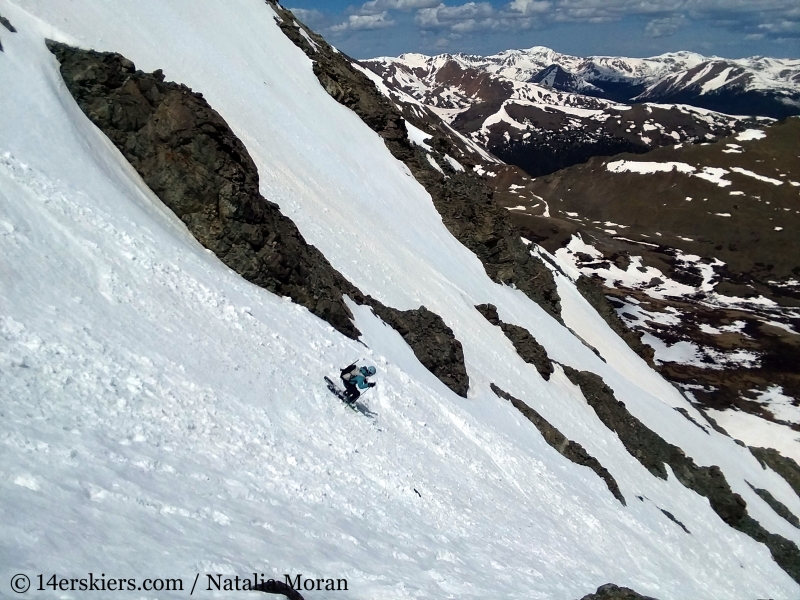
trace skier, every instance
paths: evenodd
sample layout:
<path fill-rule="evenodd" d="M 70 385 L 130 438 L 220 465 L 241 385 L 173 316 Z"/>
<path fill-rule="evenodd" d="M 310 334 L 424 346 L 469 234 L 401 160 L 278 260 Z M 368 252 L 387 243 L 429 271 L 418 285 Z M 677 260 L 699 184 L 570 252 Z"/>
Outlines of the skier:
<path fill-rule="evenodd" d="M 356 362 L 341 370 L 340 376 L 345 388 L 344 394 L 346 398 L 345 401 L 351 404 L 355 402 L 361 393 L 359 389 L 366 389 L 375 386 L 375 382 L 367 381 L 367 378 L 376 374 L 376 368 L 373 366 L 357 368 Z"/>

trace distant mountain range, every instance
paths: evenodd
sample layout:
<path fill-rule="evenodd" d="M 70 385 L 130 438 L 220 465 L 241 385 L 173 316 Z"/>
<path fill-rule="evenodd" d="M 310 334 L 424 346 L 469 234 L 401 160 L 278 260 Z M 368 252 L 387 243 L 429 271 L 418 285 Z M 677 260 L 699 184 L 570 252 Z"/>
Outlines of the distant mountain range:
<path fill-rule="evenodd" d="M 558 53 L 546 47 L 537 46 L 529 49 L 504 51 L 487 57 L 462 54 L 428 56 L 417 54 L 405 54 L 397 58 L 381 58 L 368 61 L 372 64 L 403 65 L 424 81 L 446 83 L 450 72 L 455 69 L 490 74 L 502 80 L 524 83 L 539 83 L 563 92 L 586 94 L 618 102 L 658 102 L 683 103 L 731 114 L 759 115 L 780 118 L 800 113 L 800 60 L 759 57 L 736 59 L 703 56 L 693 52 L 673 52 L 649 58 L 634 58 L 599 56 L 581 57 Z M 441 89 L 446 101 L 446 89 Z"/>
<path fill-rule="evenodd" d="M 379 58 L 360 62 L 380 79 L 375 79 L 398 106 L 413 107 L 414 112 L 432 112 L 431 124 L 442 119 L 463 135 L 507 163 L 517 165 L 534 177 L 584 162 L 594 156 L 609 156 L 622 152 L 643 153 L 669 144 L 708 142 L 800 110 L 800 61 L 757 58 L 728 62 L 691 53 L 680 52 L 647 59 L 600 57 L 583 58 L 559 54 L 547 48 L 538 47 L 527 50 L 510 50 L 494 56 L 405 54 L 397 58 Z"/>

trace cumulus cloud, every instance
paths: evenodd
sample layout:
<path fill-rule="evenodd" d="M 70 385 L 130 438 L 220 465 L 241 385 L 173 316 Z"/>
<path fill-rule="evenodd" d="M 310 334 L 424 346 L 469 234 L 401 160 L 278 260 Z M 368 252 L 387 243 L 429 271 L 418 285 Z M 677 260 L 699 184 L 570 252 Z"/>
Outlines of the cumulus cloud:
<path fill-rule="evenodd" d="M 485 20 L 491 18 L 494 14 L 494 10 L 490 2 L 470 2 L 462 5 L 448 6 L 442 3 L 435 7 L 421 9 L 416 13 L 415 24 L 424 29 L 437 29 L 458 26 L 470 20 L 481 19 Z"/>
<path fill-rule="evenodd" d="M 680 29 L 686 25 L 687 21 L 684 15 L 654 19 L 647 23 L 645 30 L 645 35 L 649 37 L 667 37 L 675 34 Z"/>
<path fill-rule="evenodd" d="M 333 31 L 378 29 L 395 25 L 392 15 L 399 11 L 414 11 L 414 23 L 420 30 L 441 33 L 440 39 L 451 39 L 453 35 L 468 34 L 480 31 L 518 31 L 554 23 L 607 23 L 634 17 L 647 19 L 643 36 L 654 38 L 669 37 L 688 24 L 695 22 L 736 32 L 744 39 L 779 39 L 800 37 L 800 8 L 795 0 L 663 0 L 500 0 L 451 3 L 455 0 L 368 0 L 359 6 L 351 7 L 349 19 L 333 27 Z M 312 15 L 303 16 L 298 12 L 299 17 L 310 20 Z"/>
<path fill-rule="evenodd" d="M 553 2 L 548 1 L 530 0 L 514 0 L 508 4 L 506 8 L 509 15 L 516 13 L 520 15 L 539 15 L 549 13 L 553 7 Z"/>
<path fill-rule="evenodd" d="M 548 1 L 516 0 L 516 10 L 497 10 L 489 2 L 470 2 L 460 5 L 448 6 L 441 2 L 437 7 L 418 10 L 415 19 L 416 25 L 425 30 L 449 30 L 453 34 L 457 34 L 488 30 L 505 31 L 513 29 L 529 29 L 534 23 L 534 19 L 530 16 L 543 12 L 552 3 Z"/>
<path fill-rule="evenodd" d="M 630 16 L 642 16 L 651 17 L 644 34 L 653 37 L 661 37 L 671 35 L 691 21 L 704 22 L 710 25 L 747 33 L 764 33 L 776 37 L 780 35 L 796 35 L 800 18 L 797 0 L 760 0 L 756 2 L 749 0 L 553 0 L 551 8 L 545 11 L 547 20 L 558 22 L 601 22 L 618 21 Z M 514 0 L 507 5 L 509 10 L 520 7 L 534 0 Z"/>
<path fill-rule="evenodd" d="M 388 17 L 387 10 L 380 13 L 369 15 L 350 15 L 348 20 L 332 27 L 331 30 L 335 32 L 340 32 L 348 30 L 370 30 L 386 28 L 395 25 L 395 21 Z"/>
<path fill-rule="evenodd" d="M 321 23 L 325 21 L 325 17 L 322 12 L 314 9 L 290 8 L 289 10 L 302 22 L 310 26 Z"/>
<path fill-rule="evenodd" d="M 411 10 L 435 7 L 440 4 L 441 0 L 369 0 L 363 4 L 360 8 L 353 10 L 358 14 L 364 15 L 381 13 L 388 10 Z"/>

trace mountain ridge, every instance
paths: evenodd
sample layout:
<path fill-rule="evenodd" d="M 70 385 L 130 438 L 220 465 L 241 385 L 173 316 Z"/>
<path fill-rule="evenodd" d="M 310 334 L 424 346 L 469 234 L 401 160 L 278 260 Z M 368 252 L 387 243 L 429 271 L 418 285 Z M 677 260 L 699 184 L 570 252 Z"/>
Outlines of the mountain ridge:
<path fill-rule="evenodd" d="M 669 102 L 680 95 L 681 102 L 724 112 L 724 102 L 735 108 L 757 108 L 732 114 L 753 114 L 778 118 L 800 113 L 800 59 L 780 59 L 758 56 L 736 59 L 729 59 L 715 56 L 707 57 L 693 52 L 679 51 L 643 58 L 618 57 L 602 55 L 582 57 L 560 53 L 542 45 L 526 49 L 513 49 L 487 56 L 456 53 L 429 56 L 417 53 L 402 54 L 398 57 L 378 57 L 363 62 L 386 62 L 399 61 L 415 69 L 427 69 L 429 74 L 449 61 L 515 81 L 528 81 L 543 70 L 554 65 L 598 88 L 598 95 L 609 100 L 625 102 Z"/>

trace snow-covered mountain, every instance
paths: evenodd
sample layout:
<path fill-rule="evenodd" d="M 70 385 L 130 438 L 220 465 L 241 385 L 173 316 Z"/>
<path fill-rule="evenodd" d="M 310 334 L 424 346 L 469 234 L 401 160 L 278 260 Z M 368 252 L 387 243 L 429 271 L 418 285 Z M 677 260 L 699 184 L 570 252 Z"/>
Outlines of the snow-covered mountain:
<path fill-rule="evenodd" d="M 573 74 L 566 69 L 584 64 L 576 57 L 565 57 L 547 49 L 533 49 L 537 52 L 510 51 L 488 58 L 460 55 L 425 56 L 417 54 L 361 61 L 364 66 L 380 77 L 379 84 L 387 96 L 400 105 L 432 112 L 435 117 L 426 121 L 433 126 L 442 118 L 458 132 L 506 162 L 520 167 L 534 177 L 587 161 L 592 156 L 608 156 L 623 152 L 644 152 L 667 145 L 710 141 L 756 124 L 760 118 L 735 116 L 682 104 L 620 104 L 614 100 L 598 97 L 598 90 L 582 76 Z M 665 72 L 681 58 L 680 64 L 692 64 L 693 55 L 679 54 L 651 65 L 646 59 L 628 62 L 622 59 L 598 59 L 592 68 L 592 73 L 629 73 L 644 82 L 644 73 Z M 552 63 L 559 55 L 565 67 Z M 636 93 L 644 89 L 639 82 Z"/>
<path fill-rule="evenodd" d="M 644 151 L 675 143 L 706 141 L 723 137 L 752 125 L 755 118 L 779 118 L 800 113 L 800 60 L 757 57 L 737 60 L 704 57 L 690 52 L 674 52 L 651 58 L 593 57 L 585 58 L 561 54 L 542 46 L 523 50 L 510 50 L 488 57 L 459 54 L 430 56 L 413 54 L 367 60 L 361 63 L 381 77 L 393 98 L 402 104 L 411 100 L 430 108 L 459 131 L 505 161 L 521 167 L 534 177 L 589 160 L 592 156 Z"/>
<path fill-rule="evenodd" d="M 602 94 L 601 89 L 589 83 L 584 79 L 565 70 L 558 65 L 553 64 L 531 77 L 530 82 L 541 84 L 548 87 L 563 91 L 585 94 Z"/>
<path fill-rule="evenodd" d="M 750 114 L 779 118 L 800 112 L 800 59 L 778 59 L 758 56 L 740 59 L 726 59 L 718 57 L 707 57 L 691 52 L 672 52 L 649 58 L 635 58 L 600 56 L 580 57 L 558 53 L 546 47 L 537 46 L 528 49 L 504 51 L 487 57 L 461 54 L 444 54 L 436 56 L 405 54 L 396 59 L 386 57 L 373 60 L 379 63 L 400 62 L 415 70 L 418 76 L 430 77 L 450 63 L 518 82 L 525 82 L 541 76 L 542 71 L 555 66 L 593 88 L 576 89 L 571 79 L 564 77 L 565 85 L 555 87 L 563 91 L 588 93 L 619 102 L 643 101 L 658 102 L 679 102 L 732 114 Z"/>
<path fill-rule="evenodd" d="M 237 577 L 303 578 L 305 598 L 580 598 L 608 581 L 660 599 L 795 598 L 800 590 L 800 531 L 789 521 L 800 512 L 800 498 L 781 469 L 707 424 L 706 416 L 633 352 L 583 297 L 562 264 L 535 244 L 519 253 L 523 243 L 464 164 L 480 151 L 407 124 L 357 67 L 277 5 L 259 0 L 113 3 L 93 1 L 0 0 L 0 14 L 13 28 L 0 29 L 0 344 L 0 580 L 19 593 L 29 578 L 32 598 L 59 594 L 78 598 L 89 572 L 151 598 L 230 597 L 223 584 Z M 377 386 L 363 396 L 364 415 L 345 408 L 321 380 L 357 357 L 378 367 Z M 148 578 L 181 579 L 181 591 L 146 587 Z"/>

